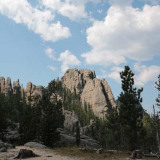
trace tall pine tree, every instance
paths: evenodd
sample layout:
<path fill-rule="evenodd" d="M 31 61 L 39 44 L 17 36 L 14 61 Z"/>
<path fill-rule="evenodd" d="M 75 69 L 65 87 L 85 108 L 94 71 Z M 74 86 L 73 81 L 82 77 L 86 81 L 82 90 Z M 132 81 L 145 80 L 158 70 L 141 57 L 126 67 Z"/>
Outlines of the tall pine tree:
<path fill-rule="evenodd" d="M 120 129 L 121 137 L 120 142 L 121 140 L 121 145 L 122 149 L 126 150 L 127 149 L 132 150 L 137 148 L 138 141 L 138 137 L 140 130 L 142 127 L 143 109 L 141 105 L 142 100 L 141 95 L 142 90 L 143 92 L 143 88 L 139 89 L 135 88 L 134 85 L 134 73 L 131 71 L 129 66 L 125 66 L 124 72 L 123 70 L 120 74 L 120 75 L 122 83 L 122 90 L 123 90 L 118 98 L 119 104 L 120 102 L 119 109 L 119 115 Z"/>
<path fill-rule="evenodd" d="M 156 86 L 157 89 L 159 93 L 158 92 L 158 96 L 156 100 L 156 105 L 160 107 L 160 74 L 159 74 L 157 82 L 155 82 Z"/>

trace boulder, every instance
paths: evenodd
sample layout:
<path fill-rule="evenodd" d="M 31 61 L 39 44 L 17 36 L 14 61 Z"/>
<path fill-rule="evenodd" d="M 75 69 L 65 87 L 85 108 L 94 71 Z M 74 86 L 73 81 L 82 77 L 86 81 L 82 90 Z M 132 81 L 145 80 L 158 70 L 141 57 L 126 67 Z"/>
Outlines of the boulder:
<path fill-rule="evenodd" d="M 0 152 L 7 152 L 7 149 L 11 149 L 16 148 L 14 146 L 8 143 L 5 143 L 0 140 Z"/>
<path fill-rule="evenodd" d="M 65 117 L 64 124 L 64 128 L 70 132 L 73 133 L 75 133 L 77 128 L 77 123 L 80 124 L 79 120 L 77 116 L 74 112 L 69 112 L 71 111 L 64 110 L 63 112 Z"/>
<path fill-rule="evenodd" d="M 4 144 L 1 140 L 0 143 L 0 149 L 6 147 L 5 144 L 5 142 Z"/>
<path fill-rule="evenodd" d="M 6 148 L 8 149 L 12 149 L 16 147 L 15 146 L 11 144 L 7 143 L 4 143 Z"/>
<path fill-rule="evenodd" d="M 32 148 L 44 149 L 48 148 L 44 145 L 36 142 L 29 142 L 25 144 L 24 145 L 24 146 Z"/>
<path fill-rule="evenodd" d="M 60 146 L 72 146 L 76 145 L 76 138 L 74 136 L 67 134 L 60 134 L 60 144 L 59 142 Z"/>
<path fill-rule="evenodd" d="M 0 148 L 0 152 L 7 152 L 7 148 L 3 147 L 4 148 Z"/>
<path fill-rule="evenodd" d="M 18 129 L 16 128 L 13 129 L 9 128 L 7 130 L 7 135 L 6 133 L 5 137 L 7 141 L 8 142 L 12 144 L 17 144 L 19 142 L 20 138 L 20 134 L 18 133 Z"/>
<path fill-rule="evenodd" d="M 59 128 L 58 130 L 60 133 L 60 141 L 58 143 L 59 146 L 75 146 L 76 144 L 76 139 L 75 135 L 72 135 L 65 131 L 66 130 L 61 129 L 61 131 Z M 99 146 L 97 141 L 93 139 L 90 137 L 84 135 L 80 135 L 80 146 L 86 147 L 89 148 L 95 148 Z"/>
<path fill-rule="evenodd" d="M 35 157 L 39 157 L 39 155 L 36 155 L 32 150 L 22 149 L 21 149 L 18 154 L 14 159 L 21 159 Z"/>

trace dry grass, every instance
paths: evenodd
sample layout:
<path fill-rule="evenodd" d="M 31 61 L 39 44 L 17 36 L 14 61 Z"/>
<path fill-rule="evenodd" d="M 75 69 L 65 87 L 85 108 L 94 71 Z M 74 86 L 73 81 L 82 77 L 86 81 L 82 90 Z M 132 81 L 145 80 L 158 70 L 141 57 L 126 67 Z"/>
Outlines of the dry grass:
<path fill-rule="evenodd" d="M 80 149 L 76 147 L 67 147 L 65 148 L 60 148 L 54 149 L 54 152 L 57 154 L 64 156 L 68 156 L 78 158 L 84 160 L 128 160 L 131 154 L 131 152 L 110 152 L 99 154 L 96 153 L 96 151 L 87 149 Z M 157 158 L 144 158 L 144 160 L 160 160 Z"/>
<path fill-rule="evenodd" d="M 116 152 L 118 153 L 110 152 L 101 154 L 97 154 L 95 150 L 84 149 L 80 149 L 75 147 L 68 147 L 66 148 L 60 148 L 53 150 L 58 154 L 68 156 L 74 157 L 78 158 L 76 157 L 86 160 L 123 160 L 128 159 L 128 158 L 130 154 L 129 152 Z"/>

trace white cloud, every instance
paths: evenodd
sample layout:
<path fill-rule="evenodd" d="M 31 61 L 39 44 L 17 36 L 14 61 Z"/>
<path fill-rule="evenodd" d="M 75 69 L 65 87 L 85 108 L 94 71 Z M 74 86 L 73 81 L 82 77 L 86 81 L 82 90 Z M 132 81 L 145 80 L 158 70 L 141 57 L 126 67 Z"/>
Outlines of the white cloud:
<path fill-rule="evenodd" d="M 135 77 L 135 84 L 139 86 L 142 86 L 148 82 L 153 81 L 151 82 L 155 82 L 157 78 L 160 73 L 160 66 L 157 66 L 153 65 L 148 67 L 144 65 L 141 65 L 137 63 L 134 65 L 134 70 L 138 72 L 138 73 Z"/>
<path fill-rule="evenodd" d="M 111 72 L 109 72 L 105 70 L 101 70 L 102 75 L 98 76 L 96 76 L 100 79 L 105 78 L 109 78 L 114 80 L 118 82 L 119 84 L 121 82 L 120 73 L 120 72 L 124 70 L 123 68 L 115 66 L 116 67 L 112 67 L 111 70 Z"/>
<path fill-rule="evenodd" d="M 30 30 L 38 34 L 46 41 L 50 41 L 54 42 L 61 39 L 70 37 L 71 35 L 68 27 L 63 27 L 59 21 L 55 23 L 51 22 L 54 20 L 54 14 L 47 10 L 42 10 L 35 8 L 33 8 L 27 0 L 0 0 L 0 13 L 7 16 L 9 18 L 13 20 L 17 23 L 21 24 L 25 24 L 28 28 Z"/>
<path fill-rule="evenodd" d="M 111 70 L 113 71 L 109 74 L 108 75 L 109 78 L 113 79 L 119 83 L 121 82 L 120 73 L 120 72 L 124 70 L 123 68 L 119 67 L 113 67 Z"/>
<path fill-rule="evenodd" d="M 61 63 L 62 61 L 61 70 L 63 73 L 68 69 L 69 69 L 70 66 L 75 66 L 80 64 L 81 62 L 77 59 L 78 58 L 69 51 L 67 49 L 65 52 L 61 53 L 59 59 L 58 59 Z"/>
<path fill-rule="evenodd" d="M 87 43 L 93 48 L 89 52 L 82 54 L 88 64 L 105 65 L 110 65 L 114 64 L 118 65 L 126 62 L 126 57 L 133 60 L 140 61 L 150 60 L 155 56 L 160 56 L 160 20 L 159 22 L 160 16 L 160 5 L 154 6 L 145 5 L 142 10 L 137 8 L 134 8 L 130 5 L 131 1 L 123 6 L 115 3 L 119 0 L 114 0 L 114 1 L 108 11 L 104 21 L 95 21 L 92 26 L 87 29 Z M 128 2 L 128 0 L 124 0 L 121 2 Z"/>
<path fill-rule="evenodd" d="M 51 48 L 48 47 L 45 51 L 46 55 L 51 59 L 53 60 L 57 60 L 54 54 L 55 54 L 55 51 Z"/>
<path fill-rule="evenodd" d="M 53 71 L 57 70 L 56 69 L 56 68 L 52 66 L 48 66 L 46 67 Z"/>
<path fill-rule="evenodd" d="M 86 3 L 91 2 L 95 2 L 93 3 L 101 2 L 97 0 L 41 0 L 43 5 L 44 6 L 48 9 L 50 9 L 54 12 L 56 11 L 58 13 L 74 21 L 78 21 L 78 20 L 83 18 L 87 18 L 88 15 L 85 9 L 85 7 Z"/>

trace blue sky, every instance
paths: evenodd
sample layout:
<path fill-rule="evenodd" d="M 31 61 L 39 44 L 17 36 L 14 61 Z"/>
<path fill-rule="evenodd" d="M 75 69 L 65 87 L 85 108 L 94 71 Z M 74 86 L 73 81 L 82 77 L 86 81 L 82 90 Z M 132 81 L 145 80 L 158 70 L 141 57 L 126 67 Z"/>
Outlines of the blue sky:
<path fill-rule="evenodd" d="M 122 71 L 125 65 L 129 65 L 135 74 L 135 84 L 138 88 L 143 87 L 143 106 L 148 112 L 152 112 L 152 107 L 158 94 L 154 87 L 154 84 L 160 72 L 160 0 L 73 0 L 0 0 L 0 76 L 11 77 L 13 81 L 20 79 L 20 82 L 26 86 L 27 82 L 30 81 L 37 85 L 47 86 L 48 82 L 58 77 L 61 77 L 68 68 L 90 69 L 95 70 L 98 78 L 106 78 L 111 87 L 116 100 L 121 91 L 121 86 L 119 72 Z"/>

